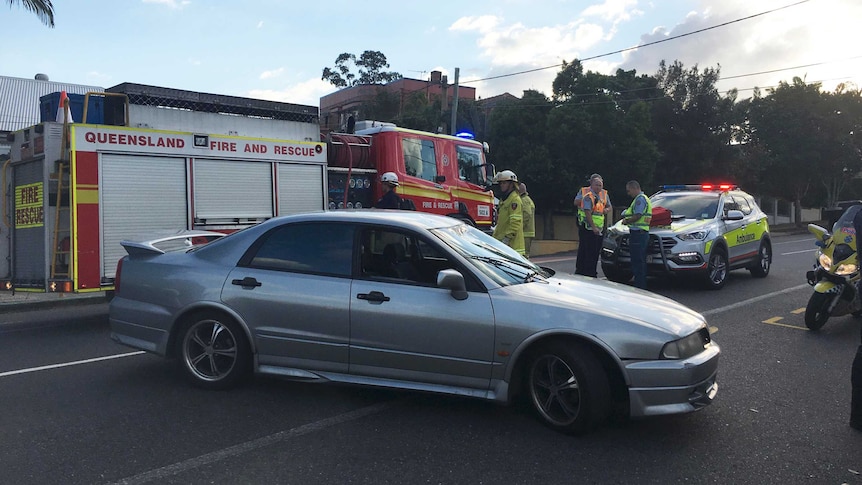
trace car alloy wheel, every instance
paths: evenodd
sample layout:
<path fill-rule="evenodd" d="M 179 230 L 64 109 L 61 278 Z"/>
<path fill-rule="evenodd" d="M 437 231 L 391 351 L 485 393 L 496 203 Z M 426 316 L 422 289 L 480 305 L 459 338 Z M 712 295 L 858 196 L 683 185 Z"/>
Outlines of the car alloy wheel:
<path fill-rule="evenodd" d="M 706 284 L 711 289 L 720 289 L 725 285 L 728 275 L 728 262 L 726 252 L 722 249 L 716 249 L 710 254 L 706 276 Z"/>
<path fill-rule="evenodd" d="M 530 364 L 528 378 L 529 393 L 534 408 L 545 424 L 559 431 L 574 433 L 588 431 L 601 424 L 607 416 L 609 408 L 610 392 L 606 374 L 599 363 L 586 346 L 572 342 L 560 343 L 547 347 L 535 355 Z"/>
<path fill-rule="evenodd" d="M 772 254 L 770 243 L 766 240 L 763 240 L 760 245 L 757 260 L 754 265 L 750 268 L 751 274 L 755 277 L 766 277 L 770 271 Z"/>
<path fill-rule="evenodd" d="M 206 314 L 193 318 L 183 331 L 180 350 L 182 368 L 193 383 L 202 387 L 218 389 L 226 388 L 236 384 L 246 374 L 250 355 L 245 337 L 240 332 L 236 324 L 220 316 Z"/>

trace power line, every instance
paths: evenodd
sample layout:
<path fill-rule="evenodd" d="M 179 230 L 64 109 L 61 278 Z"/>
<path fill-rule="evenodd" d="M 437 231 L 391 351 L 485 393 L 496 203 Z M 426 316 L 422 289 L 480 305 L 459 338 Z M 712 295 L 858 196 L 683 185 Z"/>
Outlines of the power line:
<path fill-rule="evenodd" d="M 811 0 L 802 0 L 798 2 L 748 16 L 690 32 L 647 43 L 640 45 L 580 59 L 581 62 L 609 56 L 665 42 L 700 33 L 733 24 L 793 7 L 809 2 Z M 460 84 L 469 84 L 509 77 L 550 69 L 557 68 L 564 64 L 560 63 L 555 65 L 521 71 L 463 82 Z"/>

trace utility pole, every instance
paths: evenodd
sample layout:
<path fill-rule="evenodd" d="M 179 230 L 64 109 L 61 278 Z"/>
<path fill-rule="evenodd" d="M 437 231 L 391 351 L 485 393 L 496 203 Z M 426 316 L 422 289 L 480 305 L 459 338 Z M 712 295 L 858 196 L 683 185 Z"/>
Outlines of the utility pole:
<path fill-rule="evenodd" d="M 450 127 L 451 135 L 455 135 L 457 131 L 456 125 L 458 104 L 459 96 L 459 69 L 460 68 L 456 67 L 454 77 L 454 85 L 452 106 L 451 123 Z"/>

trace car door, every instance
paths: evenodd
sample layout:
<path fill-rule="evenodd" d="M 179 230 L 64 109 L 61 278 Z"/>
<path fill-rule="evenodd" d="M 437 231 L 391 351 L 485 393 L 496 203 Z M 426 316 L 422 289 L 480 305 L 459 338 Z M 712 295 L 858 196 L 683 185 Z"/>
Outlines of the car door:
<path fill-rule="evenodd" d="M 495 330 L 490 298 L 486 291 L 478 291 L 477 282 L 466 275 L 475 286 L 468 285 L 469 297 L 460 301 L 452 297 L 450 290 L 436 287 L 436 275 L 439 270 L 457 267 L 442 247 L 415 234 L 381 227 L 366 227 L 361 234 L 360 241 L 362 261 L 351 292 L 350 373 L 357 376 L 392 379 L 438 385 L 455 386 L 487 391 L 491 375 Z M 390 261 L 392 252 L 401 255 L 402 261 Z M 393 245 L 402 245 L 401 249 L 393 251 Z"/>
<path fill-rule="evenodd" d="M 740 211 L 740 207 L 731 194 L 727 193 L 723 199 L 722 216 L 724 219 L 725 229 L 724 236 L 728 249 L 728 260 L 732 264 L 744 256 L 746 249 L 746 238 L 745 234 L 746 228 L 746 222 L 745 218 L 738 220 L 732 220 L 726 219 L 730 210 Z"/>
<path fill-rule="evenodd" d="M 317 223 L 285 224 L 267 232 L 253 245 L 237 267 L 232 270 L 222 289 L 222 301 L 239 314 L 248 325 L 256 345 L 259 366 L 275 366 L 346 373 L 348 369 L 349 315 L 354 227 L 349 224 Z"/>

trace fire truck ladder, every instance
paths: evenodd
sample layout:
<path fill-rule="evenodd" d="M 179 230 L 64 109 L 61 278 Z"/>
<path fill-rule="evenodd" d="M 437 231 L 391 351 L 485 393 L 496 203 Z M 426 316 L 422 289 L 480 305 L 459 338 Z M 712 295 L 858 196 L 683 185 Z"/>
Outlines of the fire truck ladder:
<path fill-rule="evenodd" d="M 60 230 L 60 221 L 62 216 L 69 217 L 70 204 L 63 206 L 63 196 L 64 190 L 69 190 L 68 179 L 68 171 L 69 165 L 60 160 L 57 172 L 51 174 L 51 178 L 56 178 L 57 182 L 56 201 L 53 236 L 51 267 L 51 280 L 60 277 L 69 278 L 71 265 L 71 233 L 69 229 Z"/>

